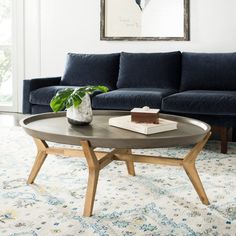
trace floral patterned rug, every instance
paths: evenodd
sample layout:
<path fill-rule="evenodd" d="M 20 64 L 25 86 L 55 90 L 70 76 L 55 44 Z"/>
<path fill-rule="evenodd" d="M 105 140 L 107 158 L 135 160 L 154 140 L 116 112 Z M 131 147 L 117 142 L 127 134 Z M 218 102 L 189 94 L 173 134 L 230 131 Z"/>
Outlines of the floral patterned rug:
<path fill-rule="evenodd" d="M 82 215 L 87 181 L 87 166 L 84 158 L 68 158 L 49 156 L 41 170 L 34 184 L 29 186 L 25 184 L 34 160 L 36 151 L 32 139 L 19 127 L 12 128 L 1 128 L 0 135 L 0 236 L 41 235 L 39 236 L 60 235 L 64 236 L 85 235 L 113 236 L 120 235 L 130 236 L 184 235 L 222 235 L 227 236 L 236 235 L 236 144 L 229 143 L 229 155 L 219 154 L 219 142 L 210 141 L 199 157 L 197 163 L 197 167 L 211 205 L 205 206 L 200 201 L 188 178 L 182 168 L 143 164 L 135 164 L 137 177 L 128 176 L 124 163 L 114 162 L 101 171 L 94 209 L 94 216 L 85 219 Z M 188 148 L 153 149 L 144 152 L 151 155 L 158 154 L 181 157 L 187 152 Z M 143 153 L 143 150 L 137 150 L 136 153 Z"/>

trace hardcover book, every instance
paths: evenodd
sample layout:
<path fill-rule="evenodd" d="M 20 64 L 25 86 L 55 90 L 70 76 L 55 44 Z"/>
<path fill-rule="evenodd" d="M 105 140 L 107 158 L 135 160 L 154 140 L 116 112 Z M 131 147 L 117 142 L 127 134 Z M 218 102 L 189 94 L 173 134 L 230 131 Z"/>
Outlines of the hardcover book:
<path fill-rule="evenodd" d="M 111 118 L 109 120 L 109 125 L 112 126 L 129 130 L 135 132 L 141 133 L 146 135 L 163 132 L 177 129 L 177 122 L 165 119 L 159 118 L 159 124 L 144 123 L 140 123 L 132 122 L 131 120 L 131 116 L 129 115 L 125 116 L 123 116 Z"/>

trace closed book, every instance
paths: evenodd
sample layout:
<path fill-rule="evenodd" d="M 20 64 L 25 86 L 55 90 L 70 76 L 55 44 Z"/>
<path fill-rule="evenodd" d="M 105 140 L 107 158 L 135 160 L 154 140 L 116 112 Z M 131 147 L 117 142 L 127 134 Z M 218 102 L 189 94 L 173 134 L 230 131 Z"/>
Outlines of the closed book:
<path fill-rule="evenodd" d="M 177 129 L 177 122 L 165 119 L 159 118 L 159 124 L 141 123 L 132 122 L 131 120 L 131 116 L 129 115 L 127 116 L 123 116 L 111 118 L 109 120 L 109 125 L 112 126 L 120 128 L 129 130 L 135 132 L 141 133 L 146 135 L 163 132 Z"/>

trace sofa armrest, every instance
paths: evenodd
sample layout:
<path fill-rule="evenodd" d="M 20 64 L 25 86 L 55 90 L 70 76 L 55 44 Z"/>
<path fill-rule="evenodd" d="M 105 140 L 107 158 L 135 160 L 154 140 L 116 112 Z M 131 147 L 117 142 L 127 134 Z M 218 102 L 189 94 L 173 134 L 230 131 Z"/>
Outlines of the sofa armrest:
<path fill-rule="evenodd" d="M 50 86 L 59 85 L 61 80 L 61 77 L 51 77 L 49 78 L 38 78 L 26 80 L 23 81 L 23 114 L 31 114 L 31 104 L 29 101 L 31 91 L 35 90 L 39 88 Z"/>

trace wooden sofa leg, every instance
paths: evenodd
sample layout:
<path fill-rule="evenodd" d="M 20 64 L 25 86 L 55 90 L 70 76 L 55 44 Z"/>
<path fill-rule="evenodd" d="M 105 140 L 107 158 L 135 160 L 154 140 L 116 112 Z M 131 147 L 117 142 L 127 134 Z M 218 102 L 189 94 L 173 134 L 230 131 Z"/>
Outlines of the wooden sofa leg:
<path fill-rule="evenodd" d="M 226 154 L 227 154 L 228 144 L 228 128 L 224 127 L 220 127 L 219 132 L 220 132 L 221 148 L 221 153 Z"/>
<path fill-rule="evenodd" d="M 232 131 L 232 141 L 235 142 L 236 142 L 236 128 L 233 128 Z"/>

